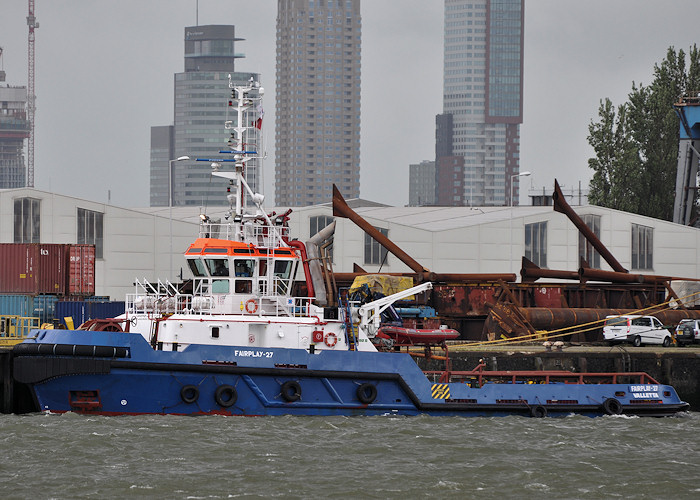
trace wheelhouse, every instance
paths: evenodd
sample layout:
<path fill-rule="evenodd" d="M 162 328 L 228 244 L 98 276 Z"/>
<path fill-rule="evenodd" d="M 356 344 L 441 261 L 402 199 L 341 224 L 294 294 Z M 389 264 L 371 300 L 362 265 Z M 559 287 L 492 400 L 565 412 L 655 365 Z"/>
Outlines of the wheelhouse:
<path fill-rule="evenodd" d="M 200 238 L 189 247 L 185 255 L 189 267 L 194 277 L 194 295 L 224 294 L 244 296 L 290 296 L 293 281 L 299 261 L 298 255 L 290 248 L 267 249 L 236 241 Z"/>

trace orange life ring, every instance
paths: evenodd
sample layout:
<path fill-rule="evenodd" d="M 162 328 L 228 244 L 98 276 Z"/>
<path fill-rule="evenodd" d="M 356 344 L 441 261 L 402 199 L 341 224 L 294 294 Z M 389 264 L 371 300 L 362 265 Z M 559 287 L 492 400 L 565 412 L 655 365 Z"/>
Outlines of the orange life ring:
<path fill-rule="evenodd" d="M 329 347 L 334 347 L 337 343 L 337 337 L 335 333 L 331 332 L 327 334 L 326 335 L 324 341 L 325 344 Z"/>
<path fill-rule="evenodd" d="M 257 303 L 254 299 L 250 299 L 246 301 L 245 305 L 245 309 L 248 313 L 253 314 L 257 312 L 258 307 Z"/>

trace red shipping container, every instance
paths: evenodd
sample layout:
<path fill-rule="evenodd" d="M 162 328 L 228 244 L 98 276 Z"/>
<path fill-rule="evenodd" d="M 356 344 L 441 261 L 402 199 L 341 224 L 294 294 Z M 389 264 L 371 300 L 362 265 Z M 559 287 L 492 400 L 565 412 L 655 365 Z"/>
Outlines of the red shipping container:
<path fill-rule="evenodd" d="M 57 244 L 0 244 L 0 262 L 2 266 L 0 273 L 0 293 L 10 293 L 33 294 L 43 293 L 56 294 L 64 294 L 66 290 L 66 267 L 67 261 L 65 245 Z"/>
<path fill-rule="evenodd" d="M 39 244 L 39 260 L 37 278 L 37 293 L 63 295 L 66 293 L 67 249 L 67 245 L 63 244 Z"/>
<path fill-rule="evenodd" d="M 94 245 L 70 245 L 69 254 L 68 293 L 69 295 L 94 295 L 95 291 L 95 249 Z"/>

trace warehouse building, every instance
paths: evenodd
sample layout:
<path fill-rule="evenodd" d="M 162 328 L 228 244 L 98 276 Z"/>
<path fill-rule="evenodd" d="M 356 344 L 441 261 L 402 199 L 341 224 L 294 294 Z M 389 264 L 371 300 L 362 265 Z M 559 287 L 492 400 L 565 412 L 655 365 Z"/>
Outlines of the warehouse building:
<path fill-rule="evenodd" d="M 177 281 L 190 276 L 181 255 L 198 234 L 199 207 L 127 209 L 28 188 L 0 190 L 0 243 L 48 243 L 95 244 L 96 250 L 95 294 L 119 300 L 132 291 L 134 279 Z M 542 267 L 575 271 L 579 266 L 579 256 L 583 255 L 592 267 L 610 271 L 609 266 L 583 239 L 567 217 L 546 206 L 492 207 L 391 207 L 360 200 L 349 200 L 350 206 L 424 267 L 439 273 L 519 273 L 522 255 Z M 695 278 L 700 277 L 700 230 L 668 222 L 600 207 L 583 205 L 575 209 L 624 267 L 634 273 Z M 333 250 L 333 268 L 339 272 L 351 272 L 355 263 L 369 272 L 408 272 L 409 268 L 384 250 L 348 219 L 337 219 Z M 299 207 L 291 214 L 290 231 L 292 237 L 305 241 L 333 220 L 331 204 Z M 213 220 L 223 216 L 224 208 L 219 207 L 206 213 Z"/>

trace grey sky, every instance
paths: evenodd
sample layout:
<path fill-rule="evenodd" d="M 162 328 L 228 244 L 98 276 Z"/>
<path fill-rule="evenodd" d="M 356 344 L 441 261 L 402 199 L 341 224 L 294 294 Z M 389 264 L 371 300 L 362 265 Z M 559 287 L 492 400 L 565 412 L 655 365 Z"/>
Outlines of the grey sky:
<path fill-rule="evenodd" d="M 37 0 L 36 65 L 37 118 L 35 142 L 35 187 L 104 202 L 110 189 L 113 205 L 144 206 L 148 204 L 150 126 L 173 123 L 173 74 L 183 70 L 183 27 L 196 24 L 194 0 Z M 521 168 L 534 174 L 521 186 L 551 189 L 556 176 L 567 190 L 591 179 L 586 160 L 593 154 L 586 141 L 588 123 L 596 118 L 599 99 L 609 96 L 616 105 L 624 101 L 633 81 L 649 84 L 654 63 L 662 61 L 669 45 L 684 50 L 697 41 L 697 2 L 688 0 L 663 1 L 641 0 L 527 0 L 525 7 L 525 79 L 524 122 L 521 128 Z M 434 116 L 442 111 L 443 0 L 362 0 L 362 145 L 361 197 L 401 206 L 408 201 L 408 164 L 434 158 Z M 272 204 L 274 169 L 274 97 L 276 0 L 199 0 L 199 24 L 235 24 L 238 37 L 246 38 L 236 48 L 247 55 L 235 69 L 260 72 L 267 91 L 265 111 L 268 158 L 264 175 L 268 204 Z M 0 0 L 0 46 L 4 47 L 3 68 L 11 85 L 27 84 L 27 0 Z"/>

